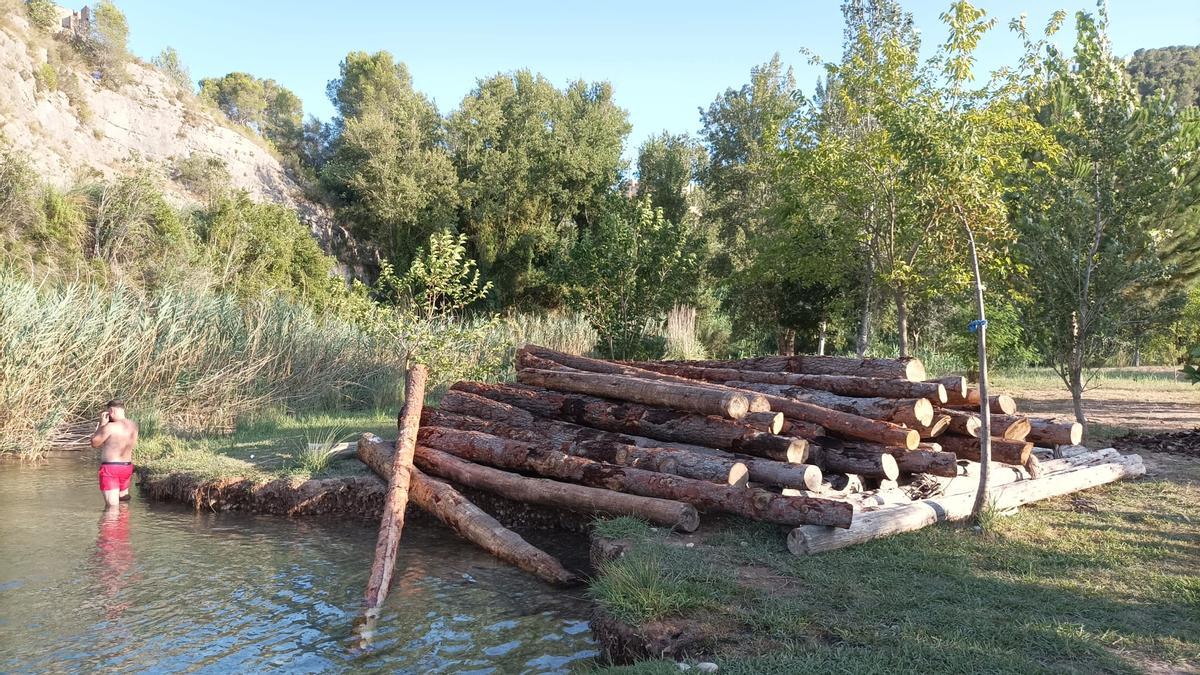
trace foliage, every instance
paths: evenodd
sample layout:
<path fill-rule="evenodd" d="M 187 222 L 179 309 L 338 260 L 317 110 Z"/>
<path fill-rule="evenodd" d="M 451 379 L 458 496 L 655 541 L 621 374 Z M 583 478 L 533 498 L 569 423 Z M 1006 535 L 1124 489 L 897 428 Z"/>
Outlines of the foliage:
<path fill-rule="evenodd" d="M 1136 50 L 1129 61 L 1127 69 L 1141 96 L 1145 97 L 1160 93 L 1164 94 L 1180 108 L 1200 106 L 1200 46 L 1172 46 L 1168 47 Z"/>
<path fill-rule="evenodd" d="M 294 93 L 271 79 L 260 79 L 243 72 L 233 72 L 219 78 L 205 78 L 200 81 L 200 98 L 221 110 L 230 121 L 248 127 L 269 141 L 284 154 L 296 154 L 302 141 L 303 131 L 303 110 L 301 101 Z"/>
<path fill-rule="evenodd" d="M 550 273 L 555 258 L 578 230 L 585 230 L 604 217 L 602 211 L 622 169 L 622 143 L 630 128 L 626 112 L 615 105 L 610 84 L 576 81 L 559 90 L 543 77 L 524 70 L 483 79 L 447 120 L 449 142 L 460 183 L 459 230 L 467 234 L 484 275 L 496 283 L 495 296 L 500 306 L 554 306 L 559 300 L 559 290 L 551 284 Z"/>
<path fill-rule="evenodd" d="M 125 83 L 127 79 L 125 68 L 130 56 L 127 50 L 128 34 L 128 24 L 125 16 L 111 0 L 99 0 L 93 8 L 90 29 L 91 33 L 83 46 L 84 52 L 102 76 L 102 81 L 108 86 L 115 88 Z"/>
<path fill-rule="evenodd" d="M 1031 300 L 1026 324 L 1035 328 L 1030 335 L 1073 393 L 1078 421 L 1085 422 L 1081 399 L 1087 380 L 1086 370 L 1100 363 L 1111 347 L 1127 295 L 1170 274 L 1161 257 L 1162 228 L 1178 205 L 1179 177 L 1189 176 L 1198 138 L 1192 117 L 1182 116 L 1160 96 L 1143 99 L 1136 94 L 1120 62 L 1113 57 L 1107 37 L 1107 18 L 1102 10 L 1098 17 L 1079 12 L 1076 17 L 1077 40 L 1072 56 L 1050 49 L 1046 62 L 1045 99 L 1038 120 L 1053 134 L 1063 153 L 1058 161 L 1040 163 L 1019 176 L 1021 188 L 1014 205 L 1015 222 L 1021 234 L 1021 255 L 1028 264 L 1022 289 Z"/>
<path fill-rule="evenodd" d="M 1194 384 L 1200 383 L 1200 345 L 1194 345 L 1188 349 L 1186 357 L 1186 362 L 1181 370 L 1187 378 Z"/>
<path fill-rule="evenodd" d="M 34 76 L 38 91 L 43 92 L 58 90 L 58 74 L 54 66 L 49 63 L 42 63 L 34 72 Z"/>
<path fill-rule="evenodd" d="M 648 321 L 656 322 L 676 303 L 694 294 L 697 285 L 703 240 L 684 224 L 672 223 L 646 199 L 626 204 L 614 198 L 614 203 L 600 214 L 598 222 L 580 236 L 564 259 L 558 275 L 565 288 L 568 303 L 586 315 L 596 330 L 609 358 L 629 358 L 646 355 L 644 336 Z"/>
<path fill-rule="evenodd" d="M 203 198 L 206 203 L 212 204 L 222 195 L 228 193 L 231 180 L 225 161 L 217 157 L 195 153 L 175 161 L 171 177 L 194 194 Z"/>
<path fill-rule="evenodd" d="M 321 171 L 322 182 L 357 235 L 379 246 L 393 264 L 407 267 L 415 250 L 433 234 L 453 224 L 457 180 L 448 154 L 441 142 L 441 120 L 434 105 L 423 95 L 414 90 L 406 66 L 395 63 L 388 52 L 351 52 L 341 64 L 341 77 L 329 83 L 329 92 L 340 113 L 329 157 Z"/>
<path fill-rule="evenodd" d="M 704 359 L 708 357 L 704 345 L 699 339 L 696 332 L 697 312 L 695 307 L 680 305 L 676 305 L 667 313 L 666 322 L 666 327 L 664 331 L 665 347 L 663 358 L 677 360 L 689 360 Z"/>
<path fill-rule="evenodd" d="M 55 28 L 56 22 L 58 16 L 55 4 L 50 0 L 26 0 L 25 7 L 30 20 L 33 25 L 43 30 L 50 30 Z"/>
<path fill-rule="evenodd" d="M 696 207 L 695 193 L 696 181 L 705 169 L 707 154 L 702 146 L 685 134 L 673 135 L 665 131 L 645 141 L 638 151 L 637 166 L 637 197 L 648 197 L 654 206 L 662 209 L 666 219 L 673 222 L 682 222 L 686 219 L 695 217 L 691 210 Z"/>
<path fill-rule="evenodd" d="M 152 59 L 152 64 L 161 71 L 182 90 L 191 92 L 193 88 L 190 72 L 184 64 L 175 48 L 168 46 L 162 50 L 160 54 Z"/>

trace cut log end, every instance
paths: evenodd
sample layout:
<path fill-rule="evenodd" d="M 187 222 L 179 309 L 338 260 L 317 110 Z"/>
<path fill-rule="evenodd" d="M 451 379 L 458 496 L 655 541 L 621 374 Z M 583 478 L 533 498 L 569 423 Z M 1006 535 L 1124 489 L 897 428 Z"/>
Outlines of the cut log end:
<path fill-rule="evenodd" d="M 932 403 L 926 398 L 916 399 L 916 401 L 913 412 L 917 422 L 922 426 L 928 426 L 933 422 L 934 411 Z"/>
<path fill-rule="evenodd" d="M 727 481 L 730 486 L 739 487 L 747 487 L 750 473 L 747 465 L 741 462 L 736 462 L 730 469 L 729 475 Z"/>
<path fill-rule="evenodd" d="M 880 457 L 884 478 L 890 480 L 894 480 L 898 478 L 900 473 L 899 467 L 895 459 L 892 455 L 885 454 Z"/>
<path fill-rule="evenodd" d="M 908 450 L 913 450 L 917 449 L 921 442 L 920 432 L 915 429 L 909 429 L 906 434 L 904 447 Z"/>
<path fill-rule="evenodd" d="M 793 438 L 789 446 L 786 451 L 786 456 L 787 462 L 796 464 L 808 462 L 809 454 L 809 445 L 807 439 Z"/>
<path fill-rule="evenodd" d="M 807 465 L 804 471 L 803 479 L 806 488 L 811 491 L 815 491 L 820 489 L 823 483 L 824 479 L 823 473 L 818 466 L 811 465 Z"/>

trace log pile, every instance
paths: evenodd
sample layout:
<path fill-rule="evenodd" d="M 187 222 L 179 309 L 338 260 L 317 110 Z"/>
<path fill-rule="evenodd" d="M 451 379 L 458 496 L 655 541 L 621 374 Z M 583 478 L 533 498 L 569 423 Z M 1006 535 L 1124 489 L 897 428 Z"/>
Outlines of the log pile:
<path fill-rule="evenodd" d="M 689 532 L 698 528 L 702 513 L 724 513 L 789 527 L 789 547 L 797 554 L 815 553 L 965 515 L 978 484 L 981 410 L 989 415 L 993 464 L 989 484 L 998 505 L 1007 508 L 1140 473 L 1140 458 L 1107 451 L 1054 459 L 1050 450 L 1081 442 L 1080 425 L 1018 414 L 1015 399 L 1001 394 L 982 404 L 978 391 L 959 376 L 929 379 L 919 360 L 798 356 L 716 361 L 614 362 L 566 354 L 530 344 L 517 351 L 517 383 L 456 382 L 435 409 L 423 410 L 412 456 L 414 486 L 434 483 L 489 492 L 511 500 L 590 515 L 633 516 L 658 525 Z M 486 544 L 500 556 L 560 584 L 566 577 L 522 540 L 496 523 Z M 382 476 L 392 472 L 390 445 L 368 434 L 359 442 L 358 455 Z M 414 502 L 425 509 L 428 501 L 413 488 Z"/>

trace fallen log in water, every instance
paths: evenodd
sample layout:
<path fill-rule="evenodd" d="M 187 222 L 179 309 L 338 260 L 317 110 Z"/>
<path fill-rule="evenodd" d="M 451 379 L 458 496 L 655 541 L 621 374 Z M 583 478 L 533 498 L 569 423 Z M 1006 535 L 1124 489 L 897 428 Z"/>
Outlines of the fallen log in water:
<path fill-rule="evenodd" d="M 923 365 L 917 358 L 885 359 L 861 359 L 846 357 L 805 355 L 801 356 L 771 356 L 732 360 L 657 361 L 652 363 L 658 364 L 692 366 L 706 368 L 719 368 L 826 375 L 847 375 L 886 379 L 904 379 L 919 383 L 927 377 Z M 648 364 L 637 363 L 643 367 Z"/>
<path fill-rule="evenodd" d="M 1027 440 L 1040 444 L 1059 445 L 1078 445 L 1082 442 L 1083 434 L 1083 426 L 1076 422 L 1039 418 L 1028 418 L 1030 429 Z"/>
<path fill-rule="evenodd" d="M 991 437 L 991 455 L 992 461 L 1016 465 L 1024 465 L 1032 451 L 1034 445 L 1029 442 L 1008 440 L 996 437 Z M 980 439 L 950 434 L 945 434 L 937 440 L 945 451 L 953 453 L 961 459 L 980 461 Z"/>
<path fill-rule="evenodd" d="M 412 502 L 441 521 L 459 535 L 495 556 L 537 576 L 550 583 L 564 585 L 576 582 L 576 577 L 565 569 L 555 558 L 531 545 L 518 535 L 504 527 L 492 517 L 474 505 L 448 484 L 427 475 L 413 467 L 409 494 Z M 394 449 L 376 436 L 367 433 L 358 445 L 358 457 L 379 476 L 386 476 L 392 464 Z"/>
<path fill-rule="evenodd" d="M 993 436 L 997 436 L 1008 440 L 1025 441 L 1031 430 L 1031 421 L 1027 417 L 1012 415 L 1001 415 L 991 414 L 990 419 L 991 425 L 990 430 Z"/>
<path fill-rule="evenodd" d="M 425 428 L 422 436 L 424 444 L 474 462 L 480 462 L 503 468 L 528 471 L 544 476 L 612 490 L 685 502 L 707 511 L 718 511 L 778 524 L 818 523 L 839 527 L 849 527 L 853 508 L 848 504 L 831 500 L 781 496 L 756 488 L 736 488 L 664 474 L 617 466 L 540 448 L 529 444 L 480 433 L 441 428 Z"/>
<path fill-rule="evenodd" d="M 530 369 L 523 369 L 517 372 L 518 381 L 523 384 L 561 391 L 595 396 L 732 419 L 739 419 L 749 412 L 749 399 L 741 393 L 731 390 L 722 390 L 623 376 L 592 373 Z"/>
<path fill-rule="evenodd" d="M 730 388 L 718 383 L 700 382 L 696 380 L 659 372 L 629 363 L 608 361 L 569 354 L 531 344 L 527 344 L 517 351 L 517 368 L 547 369 L 554 370 L 549 364 L 554 364 L 574 370 L 663 381 L 692 386 L 698 386 L 720 390 L 730 391 Z M 763 397 L 736 391 L 748 397 L 750 412 L 770 412 L 769 405 Z"/>
<path fill-rule="evenodd" d="M 521 408 L 536 415 L 573 423 L 602 430 L 643 436 L 659 440 L 714 447 L 779 461 L 804 462 L 807 456 L 808 445 L 805 440 L 760 432 L 742 424 L 715 416 L 705 416 L 662 408 L 649 407 L 634 403 L 615 402 L 596 397 L 516 385 L 501 385 L 472 382 L 459 382 L 452 385 L 452 390 L 465 391 Z"/>
<path fill-rule="evenodd" d="M 443 397 L 440 413 L 452 413 L 495 422 L 527 431 L 520 433 L 495 433 L 484 428 L 471 429 L 519 440 L 536 437 L 559 444 L 560 449 L 575 443 L 602 441 L 662 451 L 706 455 L 744 464 L 749 473 L 749 480 L 759 484 L 793 487 L 809 487 L 821 484 L 822 474 L 817 466 L 795 462 L 782 462 L 726 452 L 718 449 L 691 444 L 657 440 L 635 435 L 600 430 L 566 422 L 538 417 L 523 409 L 465 391 L 452 390 Z M 438 426 L 449 426 L 458 428 L 456 424 L 438 424 Z"/>
<path fill-rule="evenodd" d="M 405 400 L 398 419 L 399 434 L 392 463 L 381 475 L 388 481 L 388 485 L 371 568 L 364 598 L 365 613 L 367 617 L 375 616 L 389 589 L 404 524 L 413 468 L 413 459 L 428 374 L 426 367 L 419 364 L 408 369 L 405 379 Z"/>
<path fill-rule="evenodd" d="M 916 382 L 904 379 L 885 379 L 848 375 L 824 375 L 761 371 L 730 368 L 708 368 L 668 363 L 640 363 L 643 369 L 688 379 L 719 383 L 739 381 L 788 386 L 795 386 L 826 391 L 844 396 L 859 397 L 914 398 L 928 398 L 934 403 L 941 404 L 946 402 L 946 391 L 942 384 L 935 382 Z"/>
<path fill-rule="evenodd" d="M 811 526 L 803 526 L 793 529 L 788 537 L 788 548 L 794 555 L 810 555 L 841 548 L 894 534 L 916 530 L 942 520 L 961 520 L 970 516 L 975 497 L 973 492 L 925 500 L 856 514 L 852 526 L 846 529 Z M 1078 491 L 1124 478 L 1142 475 L 1146 470 L 1139 455 L 1129 455 L 1114 461 L 1098 465 L 1045 474 L 1042 478 L 996 486 L 990 490 L 992 509 L 1005 510 L 1025 504 Z"/>
<path fill-rule="evenodd" d="M 933 421 L 933 407 L 929 400 L 924 398 L 897 399 L 880 397 L 868 398 L 847 397 L 825 391 L 791 386 L 764 384 L 741 381 L 728 381 L 729 386 L 779 397 L 787 398 L 806 403 L 871 419 L 882 420 L 912 426 L 927 426 Z"/>
<path fill-rule="evenodd" d="M 731 458 L 667 448 L 648 448 L 587 434 L 583 427 L 576 427 L 580 432 L 556 425 L 553 421 L 519 427 L 500 421 L 478 418 L 444 411 L 430 410 L 422 417 L 424 427 L 438 427 L 480 432 L 536 445 L 549 450 L 560 450 L 576 456 L 636 468 L 722 484 L 744 487 L 750 478 L 746 465 Z"/>

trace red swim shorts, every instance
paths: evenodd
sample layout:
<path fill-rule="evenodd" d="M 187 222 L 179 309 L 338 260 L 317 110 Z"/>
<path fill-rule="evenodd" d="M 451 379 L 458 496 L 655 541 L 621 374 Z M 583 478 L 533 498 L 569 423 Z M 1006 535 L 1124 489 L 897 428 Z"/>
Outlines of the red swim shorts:
<path fill-rule="evenodd" d="M 100 491 L 117 490 L 125 491 L 129 488 L 133 472 L 133 468 L 132 464 L 119 464 L 101 463 L 98 474 Z"/>

